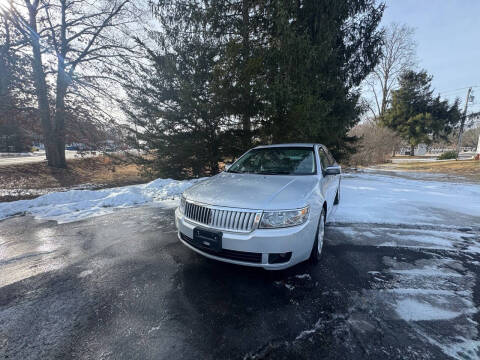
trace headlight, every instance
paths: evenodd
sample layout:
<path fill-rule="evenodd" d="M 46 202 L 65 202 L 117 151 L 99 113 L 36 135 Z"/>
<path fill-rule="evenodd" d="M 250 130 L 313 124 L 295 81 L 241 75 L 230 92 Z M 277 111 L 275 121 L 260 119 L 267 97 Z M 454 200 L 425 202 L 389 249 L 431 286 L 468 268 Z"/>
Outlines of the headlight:
<path fill-rule="evenodd" d="M 185 197 L 182 195 L 181 197 L 179 209 L 182 214 L 183 214 L 185 209 L 186 201 Z"/>
<path fill-rule="evenodd" d="M 308 218 L 309 210 L 308 206 L 301 209 L 296 210 L 276 211 L 264 211 L 261 219 L 259 227 L 262 228 L 278 228 L 296 226 L 305 223 Z"/>

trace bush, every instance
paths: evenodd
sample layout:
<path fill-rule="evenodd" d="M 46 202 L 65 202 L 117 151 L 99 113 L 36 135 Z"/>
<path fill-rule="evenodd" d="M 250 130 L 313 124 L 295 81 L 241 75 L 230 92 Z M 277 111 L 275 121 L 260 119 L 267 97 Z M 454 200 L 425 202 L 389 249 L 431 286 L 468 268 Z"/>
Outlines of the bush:
<path fill-rule="evenodd" d="M 452 150 L 450 151 L 448 151 L 441 154 L 437 159 L 440 160 L 456 159 L 457 157 L 457 152 Z"/>
<path fill-rule="evenodd" d="M 349 165 L 356 166 L 367 166 L 386 162 L 391 156 L 394 149 L 401 143 L 401 139 L 391 130 L 385 127 L 383 127 L 371 121 L 366 121 L 366 122 L 359 124 L 353 128 L 349 135 L 360 137 L 357 143 L 356 153 L 350 158 Z"/>

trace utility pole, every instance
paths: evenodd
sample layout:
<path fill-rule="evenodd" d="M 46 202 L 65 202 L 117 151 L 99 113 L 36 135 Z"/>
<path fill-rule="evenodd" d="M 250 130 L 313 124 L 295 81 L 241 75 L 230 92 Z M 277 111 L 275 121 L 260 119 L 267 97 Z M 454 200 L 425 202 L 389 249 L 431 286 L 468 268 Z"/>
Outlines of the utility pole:
<path fill-rule="evenodd" d="M 472 87 L 470 87 L 467 92 L 467 93 L 463 115 L 461 120 L 461 124 L 458 139 L 457 147 L 456 152 L 457 152 L 456 159 L 458 160 L 460 152 L 460 150 L 462 142 L 462 136 L 466 119 L 467 111 L 468 107 L 468 103 L 470 99 L 470 95 L 472 90 Z"/>

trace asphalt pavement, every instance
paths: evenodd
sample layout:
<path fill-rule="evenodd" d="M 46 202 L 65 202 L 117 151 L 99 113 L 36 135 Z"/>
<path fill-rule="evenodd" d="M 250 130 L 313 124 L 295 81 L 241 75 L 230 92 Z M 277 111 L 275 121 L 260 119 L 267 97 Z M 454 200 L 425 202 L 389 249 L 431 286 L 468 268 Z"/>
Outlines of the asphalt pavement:
<path fill-rule="evenodd" d="M 67 224 L 35 219 L 29 216 L 14 217 L 0 222 L 0 358 L 9 359 L 354 359 L 431 359 L 480 357 L 477 309 L 480 304 L 478 277 L 480 256 L 474 251 L 463 251 L 480 240 L 479 225 L 434 230 L 459 239 L 458 248 L 452 251 L 434 247 L 408 246 L 381 246 L 433 230 L 414 225 L 358 224 L 331 224 L 327 229 L 323 259 L 319 265 L 301 264 L 285 271 L 274 272 L 231 265 L 210 260 L 194 253 L 177 241 L 172 210 L 146 206 L 116 211 L 112 214 Z"/>

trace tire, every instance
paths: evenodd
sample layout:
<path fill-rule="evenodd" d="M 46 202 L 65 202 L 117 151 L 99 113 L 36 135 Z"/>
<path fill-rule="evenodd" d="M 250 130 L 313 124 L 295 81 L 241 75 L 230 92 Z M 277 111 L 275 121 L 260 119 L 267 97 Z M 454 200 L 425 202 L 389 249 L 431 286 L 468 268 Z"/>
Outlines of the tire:
<path fill-rule="evenodd" d="M 325 209 L 322 209 L 317 230 L 315 237 L 315 239 L 311 252 L 309 260 L 312 264 L 317 264 L 319 261 L 321 257 L 323 246 L 325 230 Z"/>

